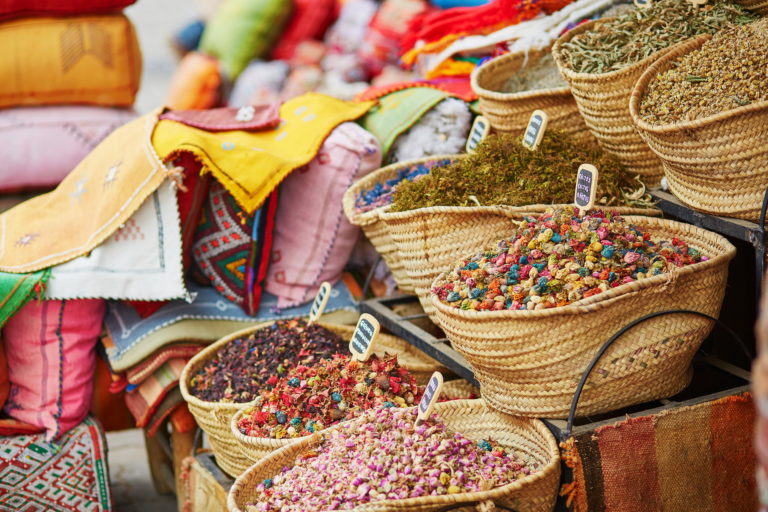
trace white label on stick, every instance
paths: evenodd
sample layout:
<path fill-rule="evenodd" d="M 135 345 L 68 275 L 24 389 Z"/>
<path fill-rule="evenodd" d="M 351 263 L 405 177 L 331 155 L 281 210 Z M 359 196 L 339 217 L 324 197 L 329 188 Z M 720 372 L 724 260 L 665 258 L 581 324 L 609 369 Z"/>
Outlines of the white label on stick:
<path fill-rule="evenodd" d="M 429 381 L 425 389 L 424 394 L 418 406 L 418 411 L 417 422 L 421 422 L 428 418 L 434 405 L 438 401 L 443 384 L 443 375 L 439 372 L 434 372 Z"/>
<path fill-rule="evenodd" d="M 537 148 L 543 137 L 548 124 L 548 115 L 543 110 L 535 110 L 532 114 L 523 138 L 523 145 L 530 150 L 533 151 Z"/>
<path fill-rule="evenodd" d="M 637 8 L 646 9 L 651 7 L 652 5 L 652 0 L 634 0 L 634 4 Z"/>
<path fill-rule="evenodd" d="M 376 318 L 369 314 L 365 313 L 360 316 L 348 348 L 355 359 L 362 361 L 366 361 L 370 356 L 373 351 L 374 345 L 373 341 L 378 334 L 380 329 L 380 325 Z"/>
<path fill-rule="evenodd" d="M 330 282 L 324 281 L 320 286 L 312 305 L 309 316 L 309 323 L 311 324 L 318 320 L 322 315 L 330 297 L 331 287 Z"/>
<path fill-rule="evenodd" d="M 583 164 L 578 168 L 574 200 L 575 205 L 580 209 L 581 213 L 592 209 L 594 204 L 596 193 L 598 177 L 598 171 L 592 164 Z"/>
<path fill-rule="evenodd" d="M 484 116 L 477 116 L 474 121 L 465 147 L 466 153 L 474 153 L 479 145 L 488 135 L 490 131 L 490 123 Z"/>

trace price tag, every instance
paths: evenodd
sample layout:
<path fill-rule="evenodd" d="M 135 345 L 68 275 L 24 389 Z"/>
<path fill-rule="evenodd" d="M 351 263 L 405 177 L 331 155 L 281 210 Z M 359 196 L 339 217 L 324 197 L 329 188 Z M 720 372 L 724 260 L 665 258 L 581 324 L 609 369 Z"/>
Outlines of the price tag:
<path fill-rule="evenodd" d="M 360 316 L 349 345 L 349 349 L 354 359 L 361 361 L 366 361 L 370 356 L 373 351 L 373 342 L 380 329 L 380 325 L 376 318 L 369 314 L 365 313 Z"/>
<path fill-rule="evenodd" d="M 598 171 L 593 165 L 587 164 L 582 164 L 577 171 L 577 177 L 574 200 L 575 205 L 580 209 L 580 217 L 586 211 L 593 208 L 596 193 L 598 176 Z"/>
<path fill-rule="evenodd" d="M 646 9 L 651 7 L 652 5 L 652 0 L 634 0 L 634 4 L 637 8 Z"/>
<path fill-rule="evenodd" d="M 417 424 L 428 418 L 434 405 L 438 401 L 443 384 L 443 375 L 439 372 L 434 372 L 427 385 L 423 396 L 418 406 Z"/>
<path fill-rule="evenodd" d="M 530 150 L 533 151 L 537 148 L 543 137 L 547 127 L 548 121 L 548 115 L 543 110 L 535 110 L 532 114 L 523 138 L 523 145 Z"/>
<path fill-rule="evenodd" d="M 688 0 L 691 4 L 697 7 L 700 7 L 706 4 L 708 0 Z"/>
<path fill-rule="evenodd" d="M 479 145 L 488 135 L 490 131 L 490 123 L 484 116 L 477 116 L 474 121 L 465 147 L 466 153 L 474 153 Z"/>
<path fill-rule="evenodd" d="M 321 317 L 329 300 L 331 291 L 331 284 L 325 280 L 320 286 L 309 313 L 309 324 L 312 324 Z"/>

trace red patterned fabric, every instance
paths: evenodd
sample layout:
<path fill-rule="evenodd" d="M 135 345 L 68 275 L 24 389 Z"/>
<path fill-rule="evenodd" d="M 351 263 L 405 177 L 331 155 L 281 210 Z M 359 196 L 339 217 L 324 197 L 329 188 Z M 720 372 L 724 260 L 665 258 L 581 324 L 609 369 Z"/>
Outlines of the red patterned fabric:
<path fill-rule="evenodd" d="M 364 66 L 371 75 L 378 75 L 387 64 L 396 64 L 400 53 L 400 39 L 407 33 L 409 25 L 413 19 L 427 11 L 429 7 L 425 0 L 385 0 L 370 23 L 364 40 L 358 54 Z"/>
<path fill-rule="evenodd" d="M 0 21 L 16 17 L 37 16 L 59 16 L 77 14 L 109 12 L 119 10 L 133 3 L 137 0 L 1 0 L 0 5 Z"/>
<path fill-rule="evenodd" d="M 478 96 L 471 88 L 469 76 L 455 76 L 434 79 L 395 83 L 382 86 L 376 86 L 370 87 L 355 97 L 355 101 L 367 101 L 376 100 L 393 92 L 414 87 L 430 87 L 441 90 L 467 102 L 471 102 L 477 100 Z"/>
<path fill-rule="evenodd" d="M 293 58 L 297 47 L 301 42 L 308 40 L 319 40 L 336 17 L 338 6 L 336 0 L 293 0 L 293 11 L 287 27 L 272 51 L 271 59 L 288 61 Z"/>
<path fill-rule="evenodd" d="M 279 103 L 274 102 L 260 105 L 248 105 L 238 108 L 229 107 L 203 110 L 170 110 L 160 115 L 160 119 L 174 121 L 211 132 L 239 130 L 245 130 L 249 131 L 270 129 L 276 127 L 280 123 L 279 110 Z"/>

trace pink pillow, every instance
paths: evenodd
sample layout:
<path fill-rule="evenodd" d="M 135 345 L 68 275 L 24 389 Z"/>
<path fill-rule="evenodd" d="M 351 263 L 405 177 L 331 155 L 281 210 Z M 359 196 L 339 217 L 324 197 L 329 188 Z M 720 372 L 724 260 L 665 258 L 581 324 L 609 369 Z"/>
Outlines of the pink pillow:
<path fill-rule="evenodd" d="M 95 349 L 105 310 L 105 301 L 100 299 L 90 300 L 50 300 L 28 303 L 7 322 L 3 332 L 7 355 L 11 390 L 4 409 L 11 417 L 46 429 L 46 440 L 53 440 L 86 419 L 90 406 L 95 366 Z"/>
<path fill-rule="evenodd" d="M 342 196 L 352 183 L 380 166 L 381 156 L 378 143 L 373 136 L 355 123 L 343 123 L 330 134 L 314 159 L 306 166 L 291 173 L 280 186 L 280 198 L 275 226 L 271 260 L 265 288 L 268 292 L 278 296 L 278 308 L 286 308 L 312 300 L 322 280 L 334 283 L 339 279 L 359 234 L 359 229 L 349 223 L 342 210 Z"/>
<path fill-rule="evenodd" d="M 53 188 L 97 145 L 114 130 L 137 116 L 132 110 L 81 106 L 47 106 L 0 109 L 0 139 L 4 142 L 0 146 L 0 191 L 14 191 L 22 189 Z"/>

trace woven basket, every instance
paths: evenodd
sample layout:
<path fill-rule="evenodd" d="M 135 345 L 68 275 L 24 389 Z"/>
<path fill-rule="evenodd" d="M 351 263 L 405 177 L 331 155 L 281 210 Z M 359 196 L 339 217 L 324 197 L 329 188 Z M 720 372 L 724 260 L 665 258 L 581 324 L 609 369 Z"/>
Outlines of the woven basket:
<path fill-rule="evenodd" d="M 467 359 L 482 387 L 483 397 L 494 407 L 506 413 L 534 417 L 565 418 L 580 377 L 601 346 L 608 338 L 633 320 L 653 312 L 680 309 L 694 310 L 714 317 L 718 316 L 724 295 L 729 261 L 735 256 L 735 248 L 723 237 L 688 224 L 648 217 L 626 217 L 626 221 L 651 231 L 659 238 L 679 237 L 711 259 L 682 268 L 671 274 L 664 274 L 625 284 L 567 306 L 535 311 L 467 311 L 455 309 L 439 301 L 435 295 L 431 296 L 438 321 L 455 349 Z M 673 395 L 687 386 L 691 377 L 690 360 L 712 327 L 712 321 L 696 316 L 679 314 L 661 316 L 642 323 L 630 330 L 608 349 L 592 373 L 579 402 L 577 414 L 581 416 L 614 410 L 626 406 Z M 447 276 L 443 273 L 435 282 L 435 286 L 443 284 Z"/>
<path fill-rule="evenodd" d="M 519 220 L 528 215 L 539 215 L 554 205 L 528 205 L 519 207 L 504 206 L 458 207 L 441 206 L 422 208 L 401 212 L 391 212 L 388 207 L 380 213 L 380 219 L 385 225 L 398 250 L 399 258 L 412 281 L 415 292 L 426 314 L 439 326 L 434 315 L 434 309 L 430 296 L 433 281 L 442 272 L 449 268 L 462 255 L 468 254 L 502 237 L 509 232 L 513 221 Z M 616 207 L 610 209 L 623 214 L 637 214 L 660 215 L 659 210 Z"/>
<path fill-rule="evenodd" d="M 639 112 L 641 100 L 651 81 L 672 67 L 679 58 L 698 49 L 713 36 L 705 35 L 678 45 L 648 68 L 636 85 L 630 101 L 630 112 L 639 132 L 662 161 L 670 189 L 686 205 L 706 213 L 752 220 L 758 220 L 768 180 L 768 101 L 751 104 L 701 119 L 662 125 L 650 124 L 641 118 Z"/>
<path fill-rule="evenodd" d="M 250 406 L 253 402 L 243 403 L 209 402 L 201 400 L 190 393 L 188 384 L 193 375 L 226 344 L 235 339 L 246 336 L 259 329 L 273 324 L 269 322 L 247 328 L 225 337 L 203 350 L 190 360 L 182 371 L 179 384 L 181 393 L 201 429 L 207 434 L 218 464 L 224 471 L 233 476 L 239 475 L 251 465 L 251 461 L 244 457 L 239 447 L 238 441 L 234 438 L 230 424 L 233 416 L 239 411 Z M 425 384 L 434 371 L 445 371 L 445 368 L 419 351 L 403 340 L 390 335 L 380 334 L 377 338 L 377 355 L 385 352 L 398 354 L 398 361 L 411 372 L 420 384 Z M 320 323 L 318 324 L 338 334 L 346 340 L 351 338 L 355 327 Z"/>
<path fill-rule="evenodd" d="M 567 32 L 555 42 L 552 52 L 561 74 L 570 85 L 572 93 L 586 124 L 603 149 L 627 167 L 628 172 L 640 175 L 649 187 L 657 186 L 663 174 L 661 162 L 636 131 L 628 108 L 631 91 L 641 74 L 656 60 L 670 49 L 664 49 L 636 63 L 617 71 L 599 74 L 585 73 L 577 73 L 566 67 L 561 54 L 561 45 L 580 33 L 585 32 L 614 18 L 606 18 L 585 23 Z"/>
<path fill-rule="evenodd" d="M 410 279 L 398 257 L 397 249 L 392 240 L 386 228 L 379 218 L 379 214 L 384 207 L 360 213 L 356 211 L 355 204 L 358 195 L 364 191 L 372 188 L 376 184 L 396 177 L 399 171 L 422 164 L 431 167 L 430 163 L 436 163 L 442 160 L 451 159 L 456 159 L 458 155 L 447 155 L 443 156 L 436 156 L 400 162 L 381 168 L 367 175 L 353 184 L 345 193 L 343 197 L 343 210 L 350 223 L 361 228 L 366 236 L 388 266 L 401 292 L 412 294 L 414 290 Z"/>
<path fill-rule="evenodd" d="M 594 138 L 584 122 L 569 87 L 508 93 L 502 92 L 505 82 L 527 64 L 532 65 L 551 50 L 543 49 L 509 54 L 496 58 L 474 70 L 471 76 L 471 85 L 473 90 L 479 97 L 479 109 L 497 132 L 520 134 L 525 130 L 533 110 L 540 109 L 549 114 L 549 126 L 568 134 L 582 142 L 595 143 Z"/>
<path fill-rule="evenodd" d="M 476 509 L 472 504 L 483 503 L 483 510 L 494 510 L 493 503 L 512 508 L 518 512 L 550 512 L 554 506 L 560 474 L 558 446 L 553 436 L 541 421 L 514 417 L 491 410 L 482 400 L 458 400 L 435 405 L 434 410 L 452 430 L 459 432 L 474 440 L 492 438 L 504 447 L 516 450 L 540 466 L 536 473 L 503 486 L 488 491 L 375 502 L 356 507 L 352 510 L 363 512 L 416 511 L 433 511 L 452 504 L 468 503 L 459 510 L 471 511 Z M 291 464 L 301 452 L 320 443 L 330 429 L 284 447 L 263 459 L 238 478 L 233 485 L 228 496 L 228 509 L 233 512 L 246 511 L 246 504 L 257 498 L 256 487 L 263 480 L 274 476 L 284 467 Z"/>
<path fill-rule="evenodd" d="M 768 14 L 768 0 L 736 0 L 736 3 L 740 4 L 745 8 L 757 14 L 763 15 L 763 16 Z"/>

